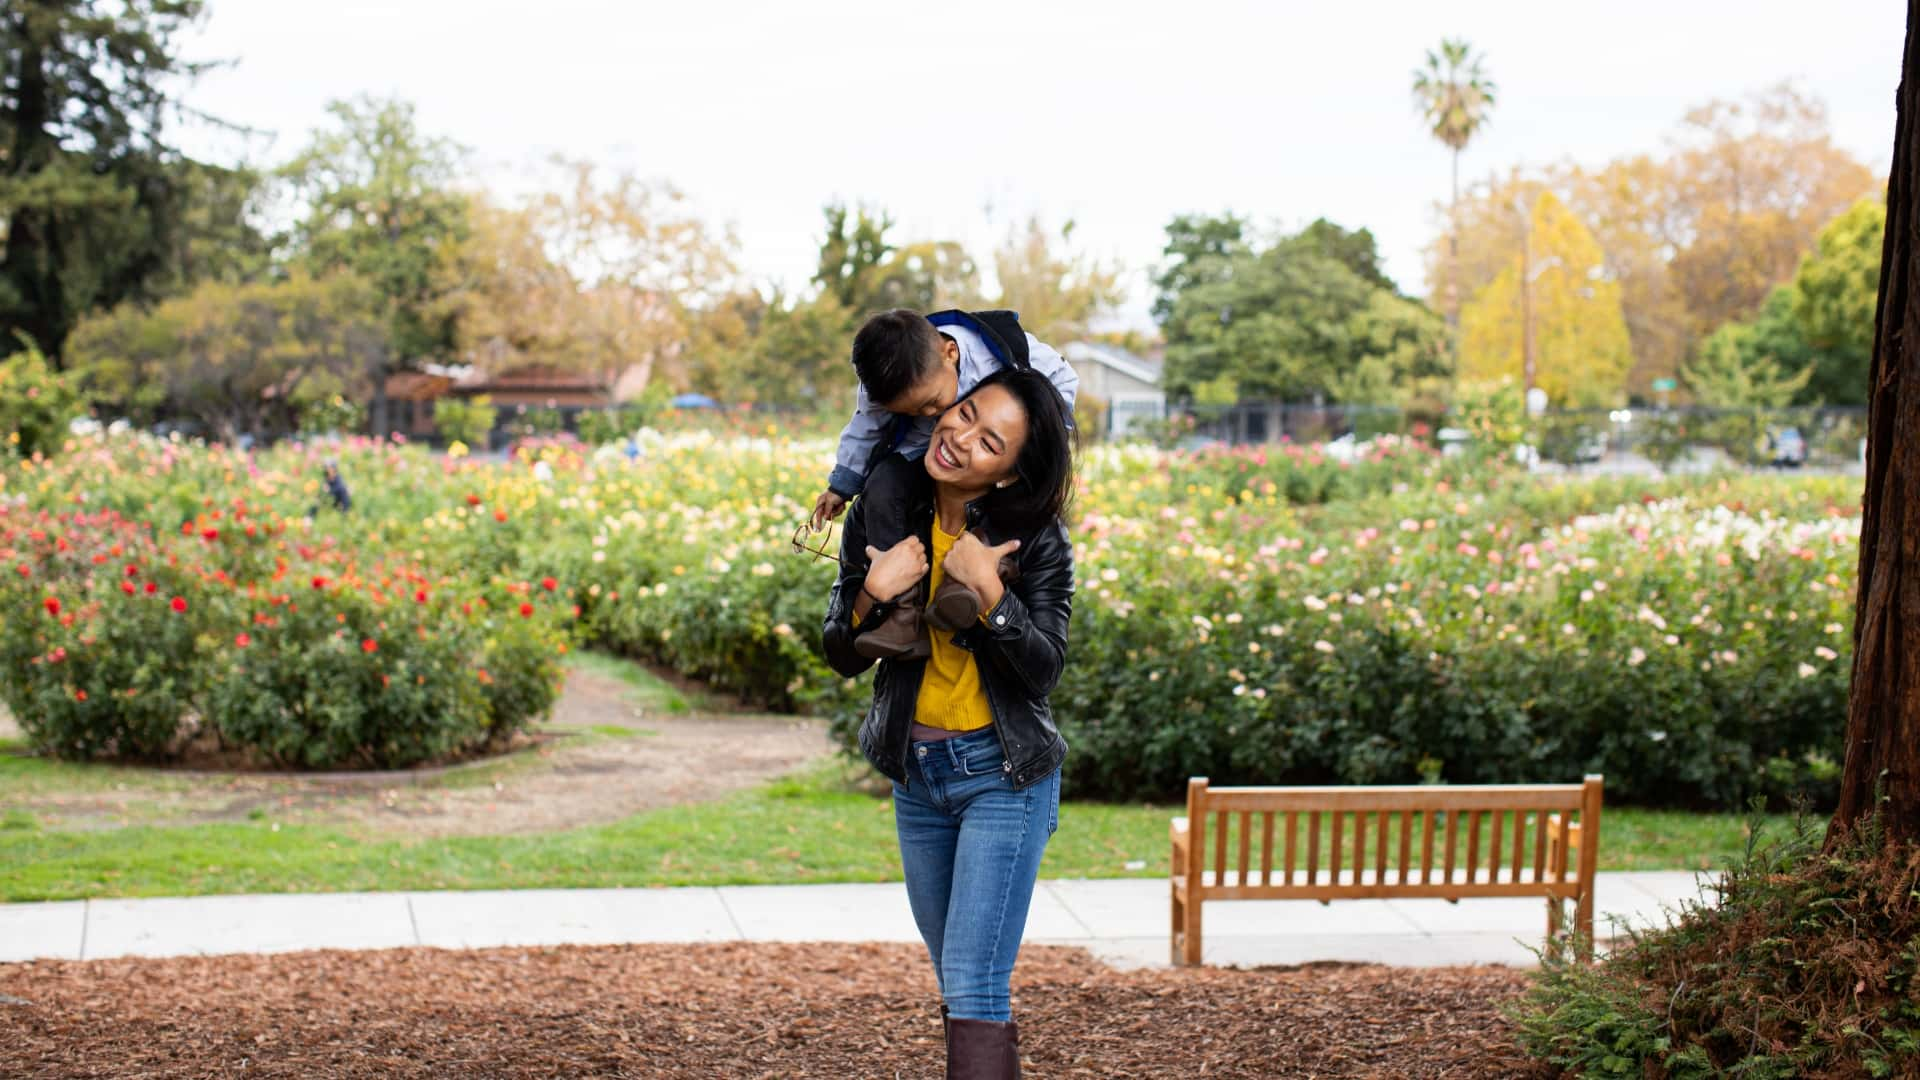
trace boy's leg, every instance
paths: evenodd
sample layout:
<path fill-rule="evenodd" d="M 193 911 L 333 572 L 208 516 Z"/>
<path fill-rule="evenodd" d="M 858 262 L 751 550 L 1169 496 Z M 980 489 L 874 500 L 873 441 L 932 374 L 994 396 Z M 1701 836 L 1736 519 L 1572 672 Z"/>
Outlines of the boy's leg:
<path fill-rule="evenodd" d="M 868 473 L 861 497 L 867 502 L 864 512 L 868 543 L 876 549 L 884 552 L 908 536 L 907 516 L 916 482 L 927 480 L 924 469 L 919 461 L 907 459 L 897 452 L 891 452 L 877 458 Z"/>
<path fill-rule="evenodd" d="M 914 484 L 930 483 L 921 463 L 894 452 L 877 457 L 868 473 L 861 497 L 868 544 L 883 553 L 909 536 L 908 515 L 915 493 Z M 919 659 L 931 654 L 931 645 L 920 611 L 925 602 L 924 583 L 917 583 L 890 613 L 883 624 L 854 638 L 855 652 L 874 659 Z"/>

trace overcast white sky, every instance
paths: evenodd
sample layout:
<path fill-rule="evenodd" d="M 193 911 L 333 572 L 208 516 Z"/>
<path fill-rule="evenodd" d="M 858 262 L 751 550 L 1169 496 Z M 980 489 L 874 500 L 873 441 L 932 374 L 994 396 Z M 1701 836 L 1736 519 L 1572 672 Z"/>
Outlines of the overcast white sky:
<path fill-rule="evenodd" d="M 1410 72 L 1442 36 L 1464 36 L 1484 53 L 1500 94 L 1490 127 L 1463 157 L 1463 179 L 1566 157 L 1590 164 L 1659 145 L 1688 106 L 1790 78 L 1829 104 L 1837 142 L 1883 171 L 1890 158 L 1905 9 L 1900 0 L 1618 0 L 1602 5 L 1510 0 L 1446 3 L 1023 2 L 979 0 L 963 5 L 692 0 L 673 4 L 575 0 L 210 0 L 210 18 L 186 45 L 189 56 L 238 60 L 202 81 L 188 99 L 211 114 L 277 134 L 249 151 L 256 163 L 278 163 L 303 144 L 329 99 L 370 92 L 414 101 L 422 127 L 473 149 L 478 183 L 510 188 L 526 166 L 556 152 L 630 167 L 686 189 L 707 217 L 738 229 L 745 267 L 756 279 L 804 288 L 820 239 L 820 206 L 833 197 L 882 205 L 899 221 L 894 240 L 959 238 L 983 258 L 1014 217 L 1038 211 L 1054 222 L 1074 218 L 1083 247 L 1132 269 L 1128 324 L 1147 326 L 1145 272 L 1159 257 L 1165 223 L 1176 213 L 1233 210 L 1264 224 L 1299 226 L 1318 216 L 1375 231 L 1391 275 L 1411 292 L 1423 292 L 1421 252 L 1434 232 L 1433 204 L 1448 193 L 1448 154 L 1426 134 L 1410 106 Z M 188 149 L 229 161 L 241 152 L 234 140 L 187 133 Z"/>

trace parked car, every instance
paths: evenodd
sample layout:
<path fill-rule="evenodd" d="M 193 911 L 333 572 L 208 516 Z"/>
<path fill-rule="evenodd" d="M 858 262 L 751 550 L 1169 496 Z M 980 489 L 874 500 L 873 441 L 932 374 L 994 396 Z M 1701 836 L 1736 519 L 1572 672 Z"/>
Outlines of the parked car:
<path fill-rule="evenodd" d="M 1770 462 L 1775 468 L 1798 468 L 1806 464 L 1808 453 L 1807 445 L 1803 436 L 1795 426 L 1768 432 L 1768 446 L 1770 453 Z"/>

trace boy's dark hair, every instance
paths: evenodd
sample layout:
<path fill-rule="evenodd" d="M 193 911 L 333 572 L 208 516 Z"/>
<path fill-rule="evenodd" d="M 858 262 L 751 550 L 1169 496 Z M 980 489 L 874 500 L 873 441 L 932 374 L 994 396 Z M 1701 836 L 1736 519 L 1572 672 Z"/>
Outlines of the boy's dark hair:
<path fill-rule="evenodd" d="M 855 335 L 852 350 L 852 363 L 870 401 L 883 406 L 895 402 L 931 372 L 938 362 L 940 334 L 923 315 L 910 309 L 901 308 L 875 314 L 866 321 Z"/>
<path fill-rule="evenodd" d="M 1028 419 L 1027 437 L 1015 460 L 1014 481 L 1009 487 L 993 489 L 987 497 L 987 511 L 995 520 L 1026 531 L 1064 518 L 1073 495 L 1074 434 L 1068 423 L 1068 410 L 1062 395 L 1045 376 L 1030 370 L 1001 369 L 980 382 L 967 396 L 994 385 L 1005 388 L 1021 403 Z"/>

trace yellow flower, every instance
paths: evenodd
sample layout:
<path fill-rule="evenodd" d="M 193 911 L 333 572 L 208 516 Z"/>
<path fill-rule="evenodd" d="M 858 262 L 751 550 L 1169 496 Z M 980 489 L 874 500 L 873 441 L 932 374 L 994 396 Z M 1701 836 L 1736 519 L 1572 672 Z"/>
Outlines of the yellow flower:
<path fill-rule="evenodd" d="M 467 456 L 469 452 L 469 448 L 463 441 L 455 440 L 448 445 L 447 450 L 447 456 L 451 458 L 459 458 Z"/>

